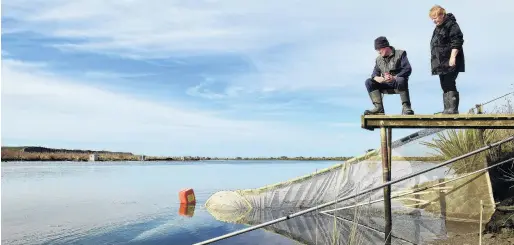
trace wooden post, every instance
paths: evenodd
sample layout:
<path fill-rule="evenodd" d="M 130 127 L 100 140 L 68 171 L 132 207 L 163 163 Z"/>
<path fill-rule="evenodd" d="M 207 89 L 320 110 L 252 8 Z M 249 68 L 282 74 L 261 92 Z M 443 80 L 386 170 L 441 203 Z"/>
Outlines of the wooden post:
<path fill-rule="evenodd" d="M 481 146 L 484 146 L 485 145 L 484 138 L 484 131 L 486 130 L 482 129 L 478 129 L 478 134 L 479 140 L 481 144 Z M 476 105 L 477 113 L 478 114 L 483 114 L 482 105 L 478 104 Z"/>
<path fill-rule="evenodd" d="M 390 158 L 391 132 L 390 128 L 381 127 L 381 147 L 382 157 L 383 175 L 383 179 L 384 183 L 391 180 L 390 163 L 391 165 Z M 391 218 L 391 194 L 390 190 L 391 188 L 389 184 L 388 186 L 384 187 L 384 208 L 385 228 L 384 233 L 385 231 L 385 245 L 391 245 L 392 216 Z"/>
<path fill-rule="evenodd" d="M 387 139 L 388 157 L 388 165 L 389 169 L 388 180 L 391 180 L 392 161 L 392 146 L 391 148 L 392 140 L 392 128 L 387 128 Z"/>
<path fill-rule="evenodd" d="M 480 217 L 479 234 L 479 245 L 483 244 L 482 243 L 482 223 L 483 207 L 483 200 L 480 200 Z"/>

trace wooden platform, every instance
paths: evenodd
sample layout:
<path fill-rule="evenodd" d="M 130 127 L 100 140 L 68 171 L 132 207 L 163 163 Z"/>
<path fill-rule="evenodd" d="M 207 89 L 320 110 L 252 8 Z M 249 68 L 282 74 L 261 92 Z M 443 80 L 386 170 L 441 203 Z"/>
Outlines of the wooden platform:
<path fill-rule="evenodd" d="M 439 114 L 435 115 L 361 115 L 361 124 L 362 128 L 370 130 L 383 127 L 388 128 L 458 128 L 509 129 L 514 129 L 514 114 Z"/>

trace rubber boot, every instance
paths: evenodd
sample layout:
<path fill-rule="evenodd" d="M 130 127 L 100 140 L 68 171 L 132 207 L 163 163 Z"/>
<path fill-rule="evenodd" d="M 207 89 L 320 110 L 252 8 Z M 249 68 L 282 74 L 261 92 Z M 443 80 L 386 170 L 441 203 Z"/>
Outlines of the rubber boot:
<path fill-rule="evenodd" d="M 448 93 L 447 91 L 448 108 L 446 115 L 447 114 L 459 114 L 458 108 L 459 104 L 459 93 L 456 91 L 449 91 Z"/>
<path fill-rule="evenodd" d="M 384 109 L 382 101 L 382 96 L 380 91 L 379 90 L 375 90 L 369 93 L 369 95 L 371 100 L 375 107 L 375 108 L 369 110 L 365 110 L 364 113 L 364 115 L 383 115 L 384 113 Z"/>
<path fill-rule="evenodd" d="M 442 113 L 443 114 L 449 114 L 449 106 L 450 108 L 449 101 L 448 92 L 443 92 L 443 99 L 444 109 Z"/>
<path fill-rule="evenodd" d="M 400 96 L 402 104 L 402 114 L 405 115 L 413 115 L 414 113 L 414 112 L 411 107 L 410 97 L 409 94 L 409 90 L 404 90 L 406 91 L 399 91 Z"/>

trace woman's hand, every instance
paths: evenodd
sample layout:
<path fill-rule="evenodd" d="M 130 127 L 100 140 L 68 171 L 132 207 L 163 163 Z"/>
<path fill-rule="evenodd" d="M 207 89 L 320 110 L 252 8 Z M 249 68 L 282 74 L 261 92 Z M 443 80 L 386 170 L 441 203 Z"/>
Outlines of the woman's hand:
<path fill-rule="evenodd" d="M 452 50 L 449 62 L 449 66 L 452 67 L 456 65 L 456 57 L 459 51 L 458 49 L 452 49 Z"/>
<path fill-rule="evenodd" d="M 452 56 L 451 56 L 449 62 L 449 66 L 451 67 L 455 66 L 456 62 L 456 57 Z"/>

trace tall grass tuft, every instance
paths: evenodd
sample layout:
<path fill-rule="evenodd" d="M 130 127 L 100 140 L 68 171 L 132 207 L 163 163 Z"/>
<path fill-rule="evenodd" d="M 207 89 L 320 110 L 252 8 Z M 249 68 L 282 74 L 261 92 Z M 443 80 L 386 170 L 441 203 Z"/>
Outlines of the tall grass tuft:
<path fill-rule="evenodd" d="M 435 157 L 438 157 L 447 160 L 460 156 L 475 150 L 483 146 L 480 131 L 475 129 L 465 129 L 463 130 L 451 129 L 438 133 L 432 142 L 422 142 L 422 144 L 436 151 Z M 471 172 L 483 168 L 485 163 L 485 154 L 487 153 L 482 152 L 458 161 L 451 164 L 450 167 L 454 172 L 458 174 Z M 483 133 L 484 143 L 494 142 L 497 137 L 498 132 L 493 130 L 485 130 Z"/>
<path fill-rule="evenodd" d="M 514 135 L 514 130 L 510 129 L 487 129 L 483 130 L 475 129 L 449 129 L 436 134 L 433 140 L 429 142 L 422 142 L 420 143 L 436 151 L 433 157 L 438 157 L 447 160 L 457 157 L 475 150 L 482 147 L 486 144 L 493 143 Z M 457 174 L 468 173 L 482 168 L 485 166 L 487 159 L 499 159 L 508 154 L 512 154 L 514 147 L 513 142 L 508 142 L 499 147 L 485 151 L 455 162 L 448 167 Z M 514 108 L 510 100 L 506 98 L 506 103 L 500 107 L 496 107 L 489 113 L 499 114 L 514 114 Z M 488 113 L 484 111 L 484 115 Z"/>

